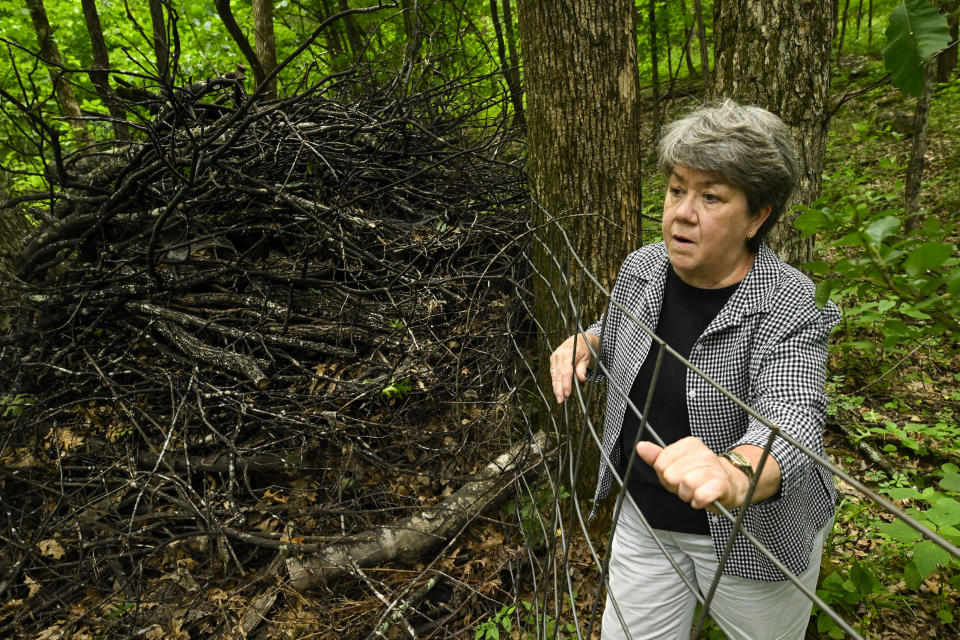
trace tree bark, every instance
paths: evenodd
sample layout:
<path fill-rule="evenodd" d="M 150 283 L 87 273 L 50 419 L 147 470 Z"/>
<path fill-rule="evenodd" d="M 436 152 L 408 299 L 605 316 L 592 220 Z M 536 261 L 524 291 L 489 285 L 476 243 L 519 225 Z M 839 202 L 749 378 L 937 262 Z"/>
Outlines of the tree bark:
<path fill-rule="evenodd" d="M 357 60 L 363 50 L 363 41 L 360 35 L 354 19 L 352 15 L 346 15 L 343 19 L 347 38 L 351 51 L 353 59 Z M 339 11 L 343 12 L 349 10 L 348 0 L 339 0 Z"/>
<path fill-rule="evenodd" d="M 906 230 L 914 230 L 920 227 L 920 219 L 912 214 L 916 211 L 925 163 L 925 156 L 927 149 L 927 139 L 929 119 L 929 113 L 932 97 L 935 73 L 935 63 L 931 62 L 924 68 L 924 88 L 916 106 L 912 148 L 906 176 L 904 212 Z"/>
<path fill-rule="evenodd" d="M 960 17 L 957 12 L 960 3 L 956 0 L 941 1 L 941 12 L 947 13 L 947 18 L 951 44 L 936 56 L 936 76 L 937 82 L 948 82 L 958 60 L 957 47 L 958 34 L 960 34 Z"/>
<path fill-rule="evenodd" d="M 521 442 L 492 462 L 466 484 L 439 504 L 392 524 L 347 537 L 337 543 L 328 545 L 318 554 L 305 557 L 291 557 L 286 562 L 290 580 L 290 586 L 299 591 L 330 583 L 348 574 L 353 565 L 361 568 L 396 563 L 412 563 L 427 551 L 450 538 L 465 527 L 497 499 L 503 489 L 540 459 L 547 438 L 541 431 L 532 442 Z"/>
<path fill-rule="evenodd" d="M 683 49 L 683 53 L 686 63 L 688 71 L 688 76 L 693 76 L 695 72 L 690 51 L 693 31 L 696 24 L 696 22 L 689 26 L 686 23 L 688 13 L 685 0 L 680 0 L 681 14 L 684 20 L 684 32 L 686 36 Z"/>
<path fill-rule="evenodd" d="M 264 80 L 266 75 L 258 57 L 233 15 L 229 0 L 215 0 L 215 7 L 225 27 L 238 46 L 253 71 L 256 85 L 259 86 Z"/>
<path fill-rule="evenodd" d="M 106 106 L 113 120 L 112 125 L 116 139 L 121 140 L 128 140 L 130 136 L 125 120 L 126 113 L 112 89 L 109 82 L 109 73 L 110 65 L 109 56 L 96 6 L 95 0 L 81 0 L 84 17 L 93 52 L 93 67 L 88 74 L 99 96 Z"/>
<path fill-rule="evenodd" d="M 660 95 L 659 62 L 657 42 L 656 19 L 656 0 L 649 0 L 648 5 L 648 12 L 651 58 L 653 105 L 654 109 L 653 118 L 653 139 L 659 139 L 659 134 L 661 126 L 660 115 Z M 668 74 L 671 67 L 668 62 Z"/>
<path fill-rule="evenodd" d="M 44 7 L 43 0 L 24 0 L 30 13 L 33 26 L 39 42 L 41 58 L 48 68 L 62 115 L 66 117 L 76 139 L 86 143 L 91 139 L 85 123 L 81 119 L 82 113 L 72 87 L 63 72 L 64 65 Z"/>
<path fill-rule="evenodd" d="M 792 130 L 798 153 L 800 175 L 797 190 L 780 222 L 771 232 L 770 243 L 786 261 L 798 266 L 811 259 L 814 238 L 803 239 L 793 225 L 796 216 L 790 212 L 789 206 L 796 203 L 811 203 L 820 195 L 829 112 L 830 64 L 834 13 L 828 0 L 773 0 L 761 3 L 744 0 L 724 0 L 715 16 L 715 81 L 712 92 L 713 98 L 730 97 L 742 103 L 761 106 L 779 115 Z"/>
<path fill-rule="evenodd" d="M 520 73 L 520 55 L 517 48 L 517 40 L 513 24 L 511 0 L 503 0 L 503 6 L 504 28 L 506 39 L 509 65 L 508 69 L 509 73 L 517 87 L 517 91 L 515 101 L 519 103 L 520 112 L 520 119 L 514 118 L 514 125 L 519 127 L 525 130 L 526 125 L 523 102 L 523 85 Z"/>
<path fill-rule="evenodd" d="M 153 41 L 158 77 L 164 85 L 169 85 L 171 80 L 169 62 L 169 45 L 167 37 L 167 30 L 163 4 L 163 0 L 149 0 L 149 7 L 152 27 Z"/>
<path fill-rule="evenodd" d="M 255 51 L 265 77 L 258 80 L 258 84 L 263 81 L 273 72 L 277 65 L 274 24 L 273 0 L 253 0 L 252 5 L 255 39 Z M 269 81 L 266 90 L 266 98 L 272 98 L 276 96 L 277 81 L 275 77 Z"/>
<path fill-rule="evenodd" d="M 704 95 L 708 95 L 711 87 L 711 79 L 710 67 L 706 37 L 705 24 L 702 7 L 701 0 L 694 0 L 694 4 L 700 55 L 702 76 L 703 76 Z M 715 7 L 715 11 L 719 11 L 719 7 Z M 716 25 L 713 30 L 716 32 Z"/>
<path fill-rule="evenodd" d="M 501 24 L 496 0 L 490 0 L 489 6 L 497 43 L 498 56 L 501 63 L 501 70 L 507 85 L 514 111 L 513 124 L 522 128 L 524 124 L 524 114 L 521 85 L 519 75 L 516 68 L 508 56 L 504 34 Z M 505 0 L 504 7 L 504 20 L 510 20 L 509 0 Z"/>
<path fill-rule="evenodd" d="M 842 55 L 842 49 L 845 41 L 849 7 L 849 0 L 845 0 L 842 16 L 840 23 L 840 31 L 837 49 L 837 63 L 839 66 Z"/>
<path fill-rule="evenodd" d="M 588 324 L 600 316 L 608 300 L 591 282 L 580 282 L 589 271 L 609 290 L 625 255 L 640 244 L 641 170 L 639 84 L 635 38 L 635 10 L 632 1 L 567 0 L 560 7 L 553 0 L 526 0 L 517 6 L 527 95 L 528 162 L 532 199 L 532 220 L 538 232 L 534 245 L 534 313 L 542 333 L 541 353 L 550 353 L 562 339 L 574 332 L 576 323 Z M 599 455 L 584 457 L 576 492 L 583 497 L 592 497 Z M 542 382 L 549 388 L 545 366 Z M 602 401 L 595 403 L 602 410 Z"/>

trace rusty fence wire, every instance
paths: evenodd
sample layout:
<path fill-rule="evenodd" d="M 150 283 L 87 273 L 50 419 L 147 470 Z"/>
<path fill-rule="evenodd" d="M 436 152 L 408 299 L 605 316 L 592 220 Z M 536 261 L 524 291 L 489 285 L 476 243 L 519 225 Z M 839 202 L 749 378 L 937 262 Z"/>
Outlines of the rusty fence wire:
<path fill-rule="evenodd" d="M 517 596 L 516 606 L 507 610 L 524 629 L 524 638 L 599 638 L 600 619 L 608 585 L 609 545 L 625 500 L 640 513 L 629 492 L 621 491 L 625 480 L 601 447 L 602 427 L 598 418 L 602 392 L 621 394 L 640 423 L 638 435 L 644 432 L 644 416 L 664 359 L 673 357 L 770 431 L 759 467 L 767 460 L 774 441 L 781 438 L 863 497 L 959 559 L 960 549 L 842 469 L 781 430 L 685 359 L 613 299 L 579 254 L 563 225 L 572 215 L 554 216 L 540 207 L 540 224 L 531 224 L 529 250 L 525 253 L 536 289 L 538 280 L 549 293 L 550 313 L 545 321 L 543 307 L 527 309 L 541 337 L 552 328 L 555 335 L 569 336 L 585 330 L 596 318 L 583 316 L 584 300 L 599 291 L 652 338 L 657 364 L 645 408 L 630 401 L 630 389 L 617 386 L 605 374 L 606 384 L 574 382 L 573 394 L 558 408 L 547 375 L 549 351 L 558 345 L 540 341 L 534 350 L 528 340 L 517 338 L 514 343 L 525 380 L 535 382 L 528 385 L 528 405 L 524 415 L 531 435 L 545 425 L 555 445 L 537 477 L 526 476 L 519 481 L 520 501 L 538 508 L 516 509 L 516 516 L 531 533 L 526 554 L 530 569 L 527 578 L 534 594 L 532 601 Z M 732 532 L 723 547 L 715 579 L 705 590 L 687 579 L 644 518 L 643 524 L 699 604 L 690 638 L 697 639 L 703 636 L 713 597 L 737 535 L 746 539 L 850 638 L 864 640 L 853 624 L 799 581 L 742 523 L 748 508 L 736 510 L 736 515 L 718 504 L 719 513 L 732 524 Z M 577 486 L 594 487 L 597 459 L 613 471 L 615 502 L 611 518 L 598 519 L 611 524 L 603 529 L 583 511 L 593 498 L 578 493 Z M 615 596 L 609 600 L 619 621 L 630 638 Z M 756 487 L 757 472 L 749 488 L 747 504 Z M 521 291 L 522 299 L 533 300 L 531 291 Z M 590 558 L 586 571 L 580 557 Z M 547 322 L 559 323 L 559 327 L 546 327 Z M 552 553 L 536 553 L 546 546 Z M 578 602 L 587 602 L 589 606 L 574 606 Z M 658 434 L 651 435 L 663 446 Z"/>

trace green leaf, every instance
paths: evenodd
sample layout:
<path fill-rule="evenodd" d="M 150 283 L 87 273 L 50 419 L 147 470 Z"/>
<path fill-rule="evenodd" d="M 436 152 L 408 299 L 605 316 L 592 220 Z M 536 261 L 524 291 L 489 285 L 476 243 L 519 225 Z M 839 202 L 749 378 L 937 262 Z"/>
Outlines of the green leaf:
<path fill-rule="evenodd" d="M 934 54 L 943 49 L 950 43 L 950 37 L 946 15 L 940 14 L 935 6 L 928 0 L 905 0 L 893 10 L 889 18 L 889 25 L 886 31 L 887 43 L 883 50 L 884 60 L 886 69 L 891 72 L 893 85 L 905 93 L 917 97 L 923 92 L 923 66 L 928 63 Z"/>
<path fill-rule="evenodd" d="M 924 516 L 939 527 L 957 525 L 960 521 L 960 502 L 948 497 L 940 497 L 932 507 L 926 511 Z"/>
<path fill-rule="evenodd" d="M 960 529 L 948 525 L 939 529 L 939 534 L 955 545 L 960 544 Z"/>
<path fill-rule="evenodd" d="M 893 539 L 902 542 L 914 542 L 922 538 L 922 534 L 900 520 L 888 523 L 882 523 L 877 526 L 878 530 Z"/>
<path fill-rule="evenodd" d="M 854 561 L 850 574 L 851 579 L 863 598 L 882 589 L 882 585 L 870 571 L 864 567 L 861 563 Z"/>
<path fill-rule="evenodd" d="M 873 220 L 865 227 L 864 232 L 867 237 L 874 244 L 879 245 L 885 239 L 898 231 L 901 225 L 900 219 L 895 216 L 886 216 Z"/>
<path fill-rule="evenodd" d="M 839 627 L 834 620 L 824 613 L 820 613 L 817 617 L 817 631 L 821 633 L 827 632 L 829 634 L 835 629 L 839 629 Z"/>
<path fill-rule="evenodd" d="M 918 590 L 925 576 L 921 576 L 914 560 L 910 560 L 906 565 L 904 569 L 904 581 L 911 590 Z"/>
<path fill-rule="evenodd" d="M 913 561 L 921 580 L 927 577 L 936 569 L 937 565 L 946 566 L 950 559 L 950 554 L 933 541 L 925 540 L 915 546 L 913 552 Z"/>
<path fill-rule="evenodd" d="M 805 211 L 795 219 L 794 226 L 803 232 L 802 237 L 813 235 L 821 231 L 835 227 L 831 219 L 825 215 L 823 209 L 811 209 Z"/>
<path fill-rule="evenodd" d="M 903 267 L 909 275 L 916 276 L 933 269 L 940 267 L 955 251 L 955 246 L 951 244 L 940 242 L 924 242 L 913 250 L 903 263 Z"/>
<path fill-rule="evenodd" d="M 824 307 L 829 300 L 833 289 L 839 283 L 834 280 L 824 280 L 819 282 L 816 287 L 814 300 L 816 305 L 821 308 Z"/>
<path fill-rule="evenodd" d="M 891 487 L 882 489 L 881 492 L 886 494 L 895 500 L 912 499 L 918 499 L 922 497 L 919 491 L 911 487 Z M 881 432 L 884 430 L 876 430 Z"/>

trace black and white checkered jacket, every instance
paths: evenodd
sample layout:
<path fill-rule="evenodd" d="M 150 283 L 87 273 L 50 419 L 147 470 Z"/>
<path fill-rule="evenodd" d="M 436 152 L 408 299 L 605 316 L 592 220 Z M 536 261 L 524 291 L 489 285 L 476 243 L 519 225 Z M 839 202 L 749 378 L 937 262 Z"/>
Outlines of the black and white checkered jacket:
<path fill-rule="evenodd" d="M 746 278 L 693 346 L 689 361 L 776 426 L 819 454 L 823 453 L 822 434 L 826 413 L 825 372 L 828 334 L 840 317 L 833 302 L 821 309 L 814 304 L 814 286 L 808 278 L 781 260 L 764 244 Z M 830 474 L 780 437 L 772 445 L 772 452 L 782 471 L 781 493 L 749 507 L 743 524 L 795 575 L 806 569 L 814 536 L 834 515 L 835 491 Z M 601 366 L 593 370 L 595 377 L 607 376 L 607 400 L 602 445 L 616 469 L 621 451 L 617 444 L 630 388 L 653 342 L 651 337 L 611 303 L 604 326 L 602 319 L 587 330 L 601 336 Z M 698 375 L 688 370 L 686 386 L 691 432 L 717 453 L 745 444 L 764 447 L 771 431 L 723 396 Z M 656 327 L 667 275 L 668 257 L 663 242 L 643 247 L 627 256 L 611 295 L 648 328 Z M 724 572 L 747 578 L 770 581 L 784 580 L 783 574 L 742 536 L 738 537 Z M 733 526 L 724 517 L 709 513 L 709 527 L 718 558 Z M 602 462 L 594 505 L 609 494 L 614 482 L 613 471 Z"/>

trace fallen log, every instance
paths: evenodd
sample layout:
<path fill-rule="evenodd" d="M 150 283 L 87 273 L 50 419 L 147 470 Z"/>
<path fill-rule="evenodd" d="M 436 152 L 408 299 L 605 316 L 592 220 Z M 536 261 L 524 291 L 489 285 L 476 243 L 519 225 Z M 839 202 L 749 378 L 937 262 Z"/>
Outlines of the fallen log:
<path fill-rule="evenodd" d="M 407 564 L 414 562 L 424 553 L 464 528 L 474 518 L 491 505 L 512 480 L 522 473 L 521 467 L 529 468 L 541 458 L 546 441 L 546 434 L 540 431 L 531 442 L 520 442 L 485 467 L 473 479 L 437 505 L 391 524 L 350 536 L 328 546 L 321 552 L 313 556 L 288 558 L 286 562 L 291 587 L 299 591 L 326 584 L 330 584 L 350 573 L 350 566 L 365 567 L 379 566 L 390 563 Z"/>

